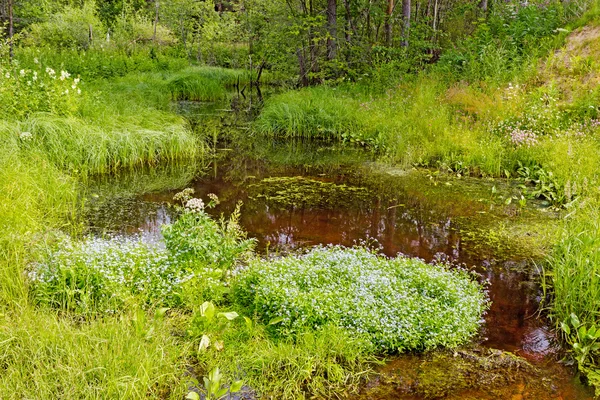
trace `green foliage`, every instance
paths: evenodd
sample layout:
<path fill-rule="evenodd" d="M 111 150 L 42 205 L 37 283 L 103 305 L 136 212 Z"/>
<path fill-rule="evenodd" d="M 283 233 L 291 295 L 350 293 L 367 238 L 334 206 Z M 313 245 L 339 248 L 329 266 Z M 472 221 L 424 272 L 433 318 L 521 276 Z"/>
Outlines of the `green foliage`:
<path fill-rule="evenodd" d="M 15 400 L 25 398 L 50 398 L 95 399 L 104 397 L 115 398 L 182 399 L 186 388 L 182 381 L 185 371 L 184 355 L 188 350 L 172 334 L 173 327 L 157 315 L 147 315 L 131 309 L 121 318 L 97 318 L 86 322 L 63 315 L 59 316 L 47 310 L 35 310 L 23 307 L 0 317 L 0 363 L 2 370 L 0 377 L 0 388 L 6 400 Z"/>
<path fill-rule="evenodd" d="M 85 49 L 91 46 L 92 42 L 92 37 L 95 35 L 101 38 L 106 34 L 103 24 L 97 17 L 95 13 L 95 4 L 87 0 L 81 8 L 67 6 L 60 12 L 51 14 L 48 21 L 34 24 L 30 26 L 25 41 L 26 45 L 41 46 L 49 46 L 57 48 L 72 48 Z"/>
<path fill-rule="evenodd" d="M 208 376 L 203 377 L 205 396 L 206 400 L 218 400 L 228 398 L 233 394 L 238 392 L 241 390 L 243 383 L 241 380 L 234 382 L 228 387 L 221 385 L 222 375 L 218 367 L 216 367 L 209 372 Z M 195 392 L 190 392 L 186 397 L 187 400 L 200 400 L 200 395 Z"/>
<path fill-rule="evenodd" d="M 378 132 L 363 122 L 358 114 L 359 104 L 340 89 L 324 87 L 325 88 L 313 88 L 287 92 L 273 97 L 267 101 L 254 126 L 258 132 L 272 136 L 280 136 L 288 138 L 298 138 L 320 139 L 345 142 L 362 145 L 376 145 L 378 141 Z"/>
<path fill-rule="evenodd" d="M 531 197 L 545 200 L 553 207 L 557 208 L 569 206 L 579 195 L 576 184 L 572 187 L 571 182 L 563 183 L 550 171 L 546 170 L 540 166 L 527 167 L 521 165 L 518 171 L 519 176 L 524 182 L 534 186 L 528 193 Z"/>
<path fill-rule="evenodd" d="M 232 87 L 239 82 L 243 85 L 247 82 L 248 78 L 247 74 L 243 71 L 226 69 L 213 67 L 199 67 L 194 68 L 188 68 L 178 73 L 169 80 L 168 87 L 174 100 L 207 101 L 212 101 L 223 100 L 227 94 L 227 89 Z"/>
<path fill-rule="evenodd" d="M 75 172 L 94 173 L 103 173 L 119 167 L 132 167 L 147 164 L 193 157 L 198 154 L 199 147 L 197 139 L 182 125 L 163 126 L 161 130 L 127 123 L 116 118 L 104 126 L 75 117 L 62 117 L 51 114 L 37 113 L 7 128 L 7 133 L 21 137 L 23 146 L 30 149 L 36 149 L 46 154 L 49 160 L 61 168 Z"/>
<path fill-rule="evenodd" d="M 230 270 L 252 251 L 254 240 L 246 240 L 237 222 L 239 211 L 235 212 L 227 223 L 217 223 L 206 214 L 203 207 L 196 207 L 203 202 L 199 199 L 189 199 L 177 221 L 163 227 L 166 249 L 136 240 L 120 238 L 106 239 L 91 238 L 81 241 L 65 238 L 52 245 L 45 253 L 41 261 L 31 266 L 29 276 L 34 297 L 37 302 L 61 309 L 87 314 L 115 312 L 135 301 L 148 305 L 159 305 L 174 306 L 190 300 L 206 298 L 220 300 L 225 291 Z"/>
<path fill-rule="evenodd" d="M 257 392 L 259 397 L 296 398 L 316 397 L 321 398 L 335 398 L 351 393 L 357 393 L 359 386 L 374 372 L 373 367 L 379 362 L 374 355 L 376 349 L 364 335 L 353 333 L 341 328 L 329 325 L 317 330 L 311 329 L 304 330 L 293 336 L 274 339 L 265 334 L 264 327 L 249 320 L 243 322 L 238 320 L 236 325 L 222 334 L 223 347 L 220 351 L 213 347 L 198 353 L 198 361 L 202 371 L 209 371 L 219 365 L 226 376 L 236 377 L 243 373 L 245 383 Z"/>
<path fill-rule="evenodd" d="M 55 69 L 65 69 L 75 75 L 80 76 L 85 80 L 92 80 L 102 78 L 122 77 L 134 72 L 150 72 L 173 71 L 181 70 L 187 66 L 189 62 L 177 54 L 172 54 L 167 51 L 155 50 L 145 45 L 134 45 L 130 48 L 124 49 L 109 45 L 98 48 L 93 48 L 85 50 L 71 49 L 57 49 L 50 47 L 24 47 L 16 50 L 17 57 L 22 64 L 29 68 L 33 68 L 35 59 Z"/>
<path fill-rule="evenodd" d="M 591 205 L 578 211 L 574 217 L 567 219 L 562 236 L 548 259 L 542 281 L 544 290 L 552 296 L 549 312 L 559 330 L 569 345 L 581 371 L 588 375 L 591 383 L 595 385 L 597 393 L 600 393 L 599 373 L 600 369 L 600 351 L 597 306 L 600 301 L 600 217 L 600 211 L 596 205 Z"/>
<path fill-rule="evenodd" d="M 59 241 L 48 250 L 42 261 L 32 266 L 29 276 L 35 301 L 60 309 L 71 310 L 86 314 L 97 312 L 115 312 L 128 304 L 133 296 L 140 298 L 144 303 L 153 304 L 171 305 L 177 302 L 177 291 L 181 282 L 190 278 L 187 270 L 158 247 L 147 245 L 139 241 L 124 239 L 115 239 L 109 240 L 90 238 L 80 242 L 65 238 Z"/>
<path fill-rule="evenodd" d="M 487 303 L 479 285 L 464 272 L 447 270 L 444 266 L 427 264 L 419 260 L 405 258 L 387 259 L 362 248 L 318 247 L 302 256 L 290 256 L 269 261 L 254 261 L 235 282 L 234 293 L 237 302 L 260 316 L 263 321 L 275 324 L 280 332 L 298 332 L 308 327 L 314 329 L 331 323 L 361 334 L 366 334 L 377 347 L 390 351 L 421 350 L 444 346 L 453 347 L 465 342 L 477 332 L 482 314 Z"/>
<path fill-rule="evenodd" d="M 16 63 L 5 65 L 0 65 L 0 118 L 9 119 L 21 119 L 35 112 L 48 112 L 60 115 L 73 115 L 78 109 L 81 97 L 81 90 L 78 85 L 80 81 L 79 77 L 72 78 L 70 72 L 60 70 L 60 74 L 51 68 L 41 66 L 38 61 L 33 69 L 23 69 Z"/>
<path fill-rule="evenodd" d="M 239 225 L 241 203 L 239 203 L 228 220 L 214 221 L 205 211 L 205 207 L 211 208 L 218 204 L 217 196 L 212 195 L 209 203 L 205 205 L 201 199 L 189 197 L 191 191 L 183 191 L 176 197 L 184 202 L 182 212 L 173 224 L 165 226 L 162 231 L 166 247 L 180 262 L 191 265 L 202 265 L 223 273 L 224 280 L 238 262 L 250 258 L 255 245 L 255 239 L 246 239 L 246 234 Z"/>

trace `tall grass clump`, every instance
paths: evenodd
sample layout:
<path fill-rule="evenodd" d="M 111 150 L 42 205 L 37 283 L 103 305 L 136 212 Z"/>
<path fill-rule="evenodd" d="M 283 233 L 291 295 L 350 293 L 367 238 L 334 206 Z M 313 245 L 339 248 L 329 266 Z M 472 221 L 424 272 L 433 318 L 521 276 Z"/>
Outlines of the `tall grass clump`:
<path fill-rule="evenodd" d="M 271 136 L 278 136 L 289 138 L 321 139 L 339 141 L 364 138 L 364 140 L 375 140 L 378 133 L 362 121 L 359 114 L 359 104 L 340 89 L 324 87 L 291 91 L 274 96 L 266 101 L 264 108 L 255 123 L 254 128 L 260 133 Z"/>
<path fill-rule="evenodd" d="M 89 173 L 102 173 L 122 167 L 130 167 L 155 164 L 162 161 L 172 161 L 196 156 L 200 150 L 199 142 L 184 126 L 178 125 L 164 126 L 159 131 L 134 124 L 129 124 L 124 121 L 120 124 L 113 122 L 102 126 L 74 116 L 62 117 L 47 113 L 34 114 L 10 127 L 9 134 L 18 135 L 26 131 L 29 138 L 25 145 L 32 149 L 39 149 L 52 162 L 60 168 L 69 171 Z"/>
<path fill-rule="evenodd" d="M 172 326 L 158 313 L 145 314 L 133 308 L 120 318 L 110 317 L 93 319 L 85 322 L 65 315 L 59 316 L 46 309 L 25 308 L 11 311 L 0 317 L 0 389 L 3 399 L 12 400 L 27 398 L 62 399 L 86 399 L 109 398 L 132 399 L 147 398 L 151 399 L 184 398 L 186 386 L 183 377 L 185 373 L 185 356 L 190 351 L 172 335 Z"/>
<path fill-rule="evenodd" d="M 313 329 L 332 324 L 369 337 L 370 341 L 382 351 L 426 350 L 441 346 L 453 347 L 465 342 L 477 333 L 487 302 L 481 287 L 465 272 L 447 270 L 444 266 L 427 264 L 417 259 L 404 258 L 388 259 L 363 248 L 318 247 L 301 256 L 294 255 L 266 262 L 260 261 L 252 262 L 235 283 L 234 295 L 238 303 L 260 317 L 263 322 L 277 324 L 280 333 L 299 332 L 307 328 Z"/>
<path fill-rule="evenodd" d="M 0 122 L 0 283 L 0 303 L 7 304 L 26 301 L 26 288 L 24 284 L 23 264 L 32 258 L 29 252 L 32 243 L 42 241 L 44 231 L 55 228 L 68 228 L 77 210 L 77 185 L 75 180 L 61 172 L 53 163 L 49 162 L 42 152 L 28 149 L 29 136 L 11 131 L 11 123 Z"/>
<path fill-rule="evenodd" d="M 542 283 L 545 291 L 551 295 L 551 302 L 549 312 L 562 336 L 570 346 L 579 368 L 596 388 L 596 395 L 600 394 L 600 330 L 598 305 L 600 304 L 600 208 L 596 205 L 589 205 L 573 217 L 566 221 L 562 236 L 547 260 L 547 264 Z"/>
<path fill-rule="evenodd" d="M 216 101 L 225 99 L 228 93 L 228 89 L 233 87 L 237 84 L 243 85 L 249 82 L 250 76 L 248 72 L 241 70 L 237 70 L 214 67 L 191 67 L 177 73 L 168 81 L 168 88 L 174 100 L 205 101 Z"/>

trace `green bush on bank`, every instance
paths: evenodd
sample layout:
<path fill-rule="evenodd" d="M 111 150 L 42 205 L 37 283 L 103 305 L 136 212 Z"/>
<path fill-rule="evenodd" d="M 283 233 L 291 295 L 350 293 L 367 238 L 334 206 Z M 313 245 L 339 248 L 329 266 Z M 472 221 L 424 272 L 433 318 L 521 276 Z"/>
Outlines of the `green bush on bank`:
<path fill-rule="evenodd" d="M 487 306 L 486 298 L 480 286 L 465 272 L 447 270 L 445 266 L 428 264 L 416 259 L 404 258 L 388 259 L 363 248 L 318 247 L 301 256 L 290 256 L 268 261 L 254 261 L 235 281 L 234 294 L 236 301 L 252 313 L 256 313 L 266 323 L 276 323 L 281 332 L 298 332 L 306 328 L 317 329 L 328 324 L 333 324 L 367 336 L 380 349 L 390 351 L 423 350 L 443 346 L 453 347 L 463 343 L 476 334 L 481 322 L 481 317 Z"/>

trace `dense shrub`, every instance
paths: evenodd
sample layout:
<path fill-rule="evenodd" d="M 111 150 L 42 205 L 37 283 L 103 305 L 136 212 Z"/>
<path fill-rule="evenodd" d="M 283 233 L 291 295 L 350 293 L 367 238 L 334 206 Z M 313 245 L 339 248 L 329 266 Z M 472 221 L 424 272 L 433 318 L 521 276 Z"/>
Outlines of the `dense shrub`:
<path fill-rule="evenodd" d="M 25 43 L 31 45 L 44 46 L 48 45 L 57 48 L 87 48 L 91 46 L 94 35 L 102 38 L 105 34 L 105 30 L 102 23 L 95 14 L 95 5 L 91 2 L 87 2 L 80 8 L 66 6 L 61 12 L 50 15 L 48 21 L 31 25 L 25 39 Z"/>
<path fill-rule="evenodd" d="M 243 271 L 234 285 L 234 295 L 238 302 L 260 316 L 266 322 L 277 323 L 281 331 L 299 331 L 306 327 L 315 329 L 332 323 L 369 336 L 374 344 L 389 351 L 418 350 L 429 349 L 439 346 L 455 346 L 463 343 L 476 334 L 487 303 L 481 287 L 464 271 L 448 271 L 445 266 L 427 264 L 417 259 L 403 258 L 388 259 L 363 248 L 334 247 L 317 247 L 300 257 L 295 255 L 269 261 L 253 261 L 247 270 Z"/>

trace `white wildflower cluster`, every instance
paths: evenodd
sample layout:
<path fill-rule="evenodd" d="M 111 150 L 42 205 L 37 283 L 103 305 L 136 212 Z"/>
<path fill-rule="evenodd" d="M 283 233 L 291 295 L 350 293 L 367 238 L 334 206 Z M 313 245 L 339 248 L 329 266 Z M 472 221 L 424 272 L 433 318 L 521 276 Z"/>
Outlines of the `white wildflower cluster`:
<path fill-rule="evenodd" d="M 178 201 L 184 202 L 192 198 L 193 193 L 194 195 L 195 190 L 192 188 L 187 188 L 174 195 L 173 200 Z"/>
<path fill-rule="evenodd" d="M 22 132 L 19 134 L 19 138 L 24 141 L 28 141 L 32 139 L 33 136 L 32 136 L 31 132 L 24 131 L 26 132 Z"/>
<path fill-rule="evenodd" d="M 81 242 L 68 239 L 62 240 L 56 251 L 51 252 L 44 261 L 33 265 L 28 275 L 36 294 L 44 301 L 54 305 L 56 299 L 66 295 L 70 285 L 76 286 L 82 293 L 81 297 L 92 299 L 99 310 L 105 307 L 113 309 L 132 295 L 142 295 L 149 302 L 169 303 L 175 301 L 181 284 L 189 280 L 192 275 L 161 247 L 145 243 L 133 238 L 116 237 L 111 239 L 90 238 Z"/>
<path fill-rule="evenodd" d="M 514 85 L 510 82 L 507 87 L 504 91 L 504 96 L 503 96 L 505 100 L 514 100 L 518 98 L 520 96 L 521 88 L 518 83 Z"/>
<path fill-rule="evenodd" d="M 217 195 L 213 193 L 209 193 L 207 196 L 211 201 L 214 205 L 216 205 L 220 204 L 220 201 Z"/>
<path fill-rule="evenodd" d="M 191 198 L 186 202 L 185 207 L 187 210 L 195 212 L 200 212 L 204 211 L 205 206 L 203 200 L 199 198 Z"/>
<path fill-rule="evenodd" d="M 277 318 L 282 320 L 279 325 L 283 331 L 299 331 L 306 328 L 313 329 L 332 323 L 357 333 L 367 335 L 373 343 L 383 349 L 393 351 L 430 349 L 439 346 L 455 346 L 463 343 L 476 334 L 488 304 L 483 288 L 465 271 L 451 271 L 442 265 L 431 265 L 417 259 L 404 258 L 388 259 L 361 247 L 347 248 L 336 246 L 315 248 L 306 254 L 290 256 L 266 262 L 259 260 L 252 262 L 247 270 L 238 275 L 234 293 L 239 302 L 250 307 L 266 321 Z"/>

